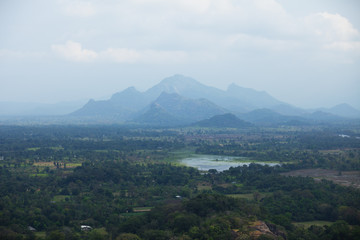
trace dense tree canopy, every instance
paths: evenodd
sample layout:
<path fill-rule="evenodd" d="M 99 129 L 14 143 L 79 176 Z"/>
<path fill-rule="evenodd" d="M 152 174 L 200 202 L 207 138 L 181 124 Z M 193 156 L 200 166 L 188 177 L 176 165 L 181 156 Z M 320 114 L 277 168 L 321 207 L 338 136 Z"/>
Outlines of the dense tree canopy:
<path fill-rule="evenodd" d="M 319 181 L 309 177 L 293 177 L 281 175 L 293 169 L 322 167 L 342 170 L 359 169 L 359 139 L 340 137 L 338 129 L 318 129 L 306 131 L 275 129 L 232 130 L 220 129 L 134 129 L 115 126 L 94 126 L 90 127 L 60 126 L 19 127 L 1 126 L 0 131 L 0 239 L 224 239 L 297 239 L 301 235 L 303 239 L 354 239 L 360 235 L 360 190 L 341 186 L 326 180 Z M 273 167 L 252 164 L 241 167 L 234 167 L 222 172 L 213 169 L 203 173 L 194 168 L 180 166 L 176 161 L 184 148 L 200 153 L 245 156 L 264 161 L 276 161 L 283 164 Z M 327 221 L 326 227 L 316 224 L 308 228 L 296 223 L 309 221 Z M 256 237 L 257 226 L 270 229 Z M 80 225 L 91 225 L 92 231 L 82 231 Z"/>

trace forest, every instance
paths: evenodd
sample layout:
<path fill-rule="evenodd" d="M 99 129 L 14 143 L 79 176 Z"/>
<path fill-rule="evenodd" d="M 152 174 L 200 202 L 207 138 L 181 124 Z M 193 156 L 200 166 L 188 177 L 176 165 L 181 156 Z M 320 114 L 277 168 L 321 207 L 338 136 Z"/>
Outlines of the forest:
<path fill-rule="evenodd" d="M 269 239 L 360 239 L 360 129 L 343 126 L 280 127 L 273 128 L 255 127 L 243 129 L 189 127 L 185 128 L 146 128 L 116 125 L 89 125 L 77 126 L 44 125 L 40 126 L 0 126 L 0 239 L 41 239 L 45 240 L 62 239 L 117 239 Z M 216 168 L 204 171 L 183 165 L 180 160 L 191 155 L 211 155 L 245 157 L 254 161 L 250 164 L 235 166 L 220 172 Z M 326 170 L 336 173 L 326 178 L 290 175 L 297 170 L 319 170 Z M 276 166 L 260 165 L 255 162 L 276 162 Z M 346 179 L 349 173 L 353 174 L 354 179 Z"/>

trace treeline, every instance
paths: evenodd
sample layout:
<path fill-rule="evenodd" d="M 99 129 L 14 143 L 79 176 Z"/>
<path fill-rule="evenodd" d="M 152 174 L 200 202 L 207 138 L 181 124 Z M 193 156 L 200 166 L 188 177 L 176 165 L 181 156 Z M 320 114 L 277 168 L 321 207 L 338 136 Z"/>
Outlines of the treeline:
<path fill-rule="evenodd" d="M 360 191 L 342 187 L 326 181 L 318 183 L 309 178 L 279 176 L 280 167 L 274 168 L 252 164 L 248 167 L 237 167 L 220 173 L 214 170 L 205 175 L 192 168 L 178 167 L 168 164 L 135 164 L 125 161 L 106 161 L 104 162 L 86 162 L 69 173 L 62 169 L 53 170 L 46 176 L 38 177 L 28 175 L 22 172 L 1 168 L 0 183 L 0 224 L 5 232 L 17 233 L 17 236 L 33 236 L 28 229 L 29 225 L 39 231 L 48 231 L 47 239 L 56 239 L 51 237 L 57 233 L 65 237 L 64 226 L 70 231 L 72 240 L 88 234 L 80 231 L 80 225 L 84 224 L 97 228 L 105 227 L 108 234 L 99 239 L 112 239 L 123 234 L 133 234 L 143 239 L 234 239 L 242 236 L 251 238 L 251 225 L 260 219 L 273 228 L 274 237 L 281 239 L 294 237 L 299 229 L 292 224 L 295 221 L 323 220 L 330 221 L 344 220 L 333 225 L 341 228 L 341 233 L 346 232 L 344 239 L 350 239 L 359 232 L 360 218 Z M 330 227 L 317 229 L 315 233 L 308 229 L 301 229 L 305 234 L 318 237 L 313 239 L 326 239 L 332 231 Z M 145 215 L 130 217 L 136 207 L 145 207 L 158 206 Z M 253 193 L 253 199 L 227 197 L 222 194 L 242 194 Z M 201 190 L 201 184 L 209 185 L 210 189 Z"/>
<path fill-rule="evenodd" d="M 335 184 L 333 182 L 324 180 L 320 183 L 316 183 L 314 179 L 307 177 L 287 177 L 279 175 L 278 172 L 282 171 L 281 167 L 273 167 L 250 164 L 250 166 L 231 168 L 227 171 L 210 175 L 213 180 L 219 185 L 222 183 L 239 182 L 245 186 L 237 187 L 235 183 L 229 190 L 233 193 L 242 193 L 258 191 L 263 192 L 270 192 L 273 194 L 267 196 L 262 199 L 260 204 L 264 211 L 264 217 L 271 219 L 271 220 L 284 226 L 290 226 L 291 222 L 321 220 L 335 221 L 339 219 L 345 220 L 350 224 L 360 225 L 360 191 L 352 188 L 345 188 Z M 217 192 L 229 193 L 227 188 L 217 188 Z"/>
<path fill-rule="evenodd" d="M 276 133 L 273 134 L 266 131 L 262 137 L 256 136 L 252 137 L 248 136 L 243 136 L 236 139 L 226 140 L 222 139 L 209 141 L 195 141 L 196 153 L 201 154 L 224 155 L 232 156 L 247 157 L 260 161 L 273 161 L 283 163 L 294 163 L 300 168 L 326 168 L 342 170 L 360 170 L 360 139 L 355 137 L 355 133 L 350 137 L 342 137 L 337 133 L 329 130 L 323 131 Z"/>
<path fill-rule="evenodd" d="M 132 239 L 142 239 L 146 240 L 157 239 L 220 239 L 291 239 L 315 240 L 344 239 L 358 239 L 360 235 L 360 226 L 351 226 L 344 221 L 338 221 L 330 226 L 321 227 L 314 225 L 307 229 L 293 226 L 285 228 L 268 220 L 264 222 L 258 220 L 261 216 L 261 211 L 256 203 L 247 201 L 243 199 L 237 199 L 216 194 L 201 194 L 196 197 L 182 202 L 171 202 L 161 207 L 156 208 L 146 215 L 131 218 L 121 224 L 117 232 L 119 239 L 126 239 L 121 238 L 122 234 L 131 234 Z M 263 229 L 268 227 L 269 231 L 264 231 L 259 236 L 255 233 L 261 231 L 261 228 L 256 228 L 256 224 L 262 224 Z"/>
<path fill-rule="evenodd" d="M 81 167 L 77 167 L 71 174 L 66 174 L 60 169 L 51 172 L 45 177 L 36 177 L 21 173 L 13 172 L 2 168 L 0 178 L 0 207 L 1 211 L 0 226 L 16 225 L 23 226 L 32 226 L 38 230 L 45 230 L 51 228 L 70 225 L 74 226 L 84 220 L 94 226 L 116 225 L 120 222 L 119 214 L 132 211 L 133 206 L 153 206 L 160 199 L 172 198 L 178 194 L 187 196 L 189 192 L 190 181 L 195 179 L 200 174 L 194 168 L 176 167 L 169 164 L 158 164 L 136 165 L 120 161 L 108 161 L 100 163 L 85 162 Z M 59 202 L 57 196 L 64 197 Z"/>
<path fill-rule="evenodd" d="M 204 239 L 300 239 L 357 239 L 360 235 L 360 192 L 356 189 L 342 187 L 328 181 L 315 181 L 311 178 L 287 177 L 279 174 L 294 169 L 319 167 L 343 170 L 360 169 L 360 156 L 359 141 L 351 131 L 346 132 L 350 137 L 338 136 L 343 131 L 330 129 L 299 131 L 264 129 L 241 130 L 181 129 L 139 129 L 116 126 L 64 126 L 22 127 L 0 126 L 0 239 Z M 249 157 L 257 160 L 282 162 L 281 166 L 272 167 L 253 164 L 220 172 L 213 169 L 205 173 L 192 168 L 176 166 L 166 162 L 174 156 L 172 152 L 185 148 L 196 149 L 197 153 Z M 328 226 L 322 227 L 315 225 L 309 228 L 299 227 L 293 222 L 314 221 L 329 221 Z M 255 236 L 257 224 L 270 231 Z M 94 230 L 81 232 L 80 225 L 90 225 Z"/>
<path fill-rule="evenodd" d="M 14 164 L 23 164 L 36 161 L 54 161 L 75 162 L 87 160 L 98 160 L 117 159 L 139 161 L 149 158 L 153 160 L 164 160 L 170 158 L 169 152 L 185 148 L 196 148 L 196 153 L 203 154 L 224 155 L 246 157 L 260 161 L 274 161 L 282 163 L 295 163 L 301 168 L 327 168 L 341 170 L 360 170 L 360 140 L 356 131 L 333 129 L 319 129 L 303 131 L 292 130 L 254 129 L 233 131 L 229 130 L 193 129 L 135 129 L 118 126 L 56 126 L 22 127 L 0 126 L 0 157 Z M 342 132 L 349 134 L 340 136 Z"/>

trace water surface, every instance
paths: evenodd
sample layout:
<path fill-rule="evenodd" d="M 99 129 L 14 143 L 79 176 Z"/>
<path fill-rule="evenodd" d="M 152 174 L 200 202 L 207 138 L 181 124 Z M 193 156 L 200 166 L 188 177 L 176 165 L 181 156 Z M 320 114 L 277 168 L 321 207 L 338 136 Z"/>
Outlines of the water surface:
<path fill-rule="evenodd" d="M 207 171 L 210 169 L 215 169 L 218 171 L 222 171 L 227 170 L 231 167 L 235 167 L 240 166 L 249 165 L 252 163 L 257 163 L 255 164 L 274 166 L 279 165 L 278 163 L 254 161 L 248 158 L 244 157 L 221 156 L 217 155 L 206 155 L 194 154 L 193 156 L 185 158 L 179 161 L 183 164 L 190 167 L 194 167 L 198 169 L 203 171 Z"/>

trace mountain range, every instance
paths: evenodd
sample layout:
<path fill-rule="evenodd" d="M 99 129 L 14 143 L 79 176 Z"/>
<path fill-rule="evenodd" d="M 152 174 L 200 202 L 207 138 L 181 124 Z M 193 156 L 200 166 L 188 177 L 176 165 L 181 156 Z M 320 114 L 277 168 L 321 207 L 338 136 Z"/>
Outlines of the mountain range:
<path fill-rule="evenodd" d="M 281 124 L 305 124 L 311 121 L 328 121 L 342 120 L 346 118 L 360 118 L 360 111 L 347 104 L 341 104 L 334 107 L 309 110 L 299 108 L 278 100 L 264 91 L 258 91 L 232 84 L 225 90 L 205 85 L 192 78 L 181 75 L 176 75 L 164 79 L 159 83 L 144 92 L 139 92 L 133 86 L 114 94 L 107 100 L 96 101 L 92 99 L 84 105 L 71 113 L 62 116 L 62 120 L 70 119 L 82 122 L 94 122 L 98 123 L 105 122 L 167 126 L 192 124 L 205 125 L 220 121 L 227 122 L 224 118 L 229 118 L 228 122 L 235 126 L 247 126 L 243 120 L 256 124 L 264 125 Z M 237 121 L 234 117 L 241 118 Z M 213 116 L 221 116 L 214 119 Z"/>
<path fill-rule="evenodd" d="M 127 89 L 121 92 L 114 94 L 108 101 L 95 101 L 91 100 L 82 108 L 71 114 L 74 116 L 102 116 L 115 117 L 121 120 L 129 120 L 136 116 L 136 113 L 154 102 L 162 101 L 163 104 L 165 96 L 161 96 L 162 93 L 176 94 L 189 99 L 205 99 L 217 105 L 218 108 L 223 108 L 228 112 L 247 112 L 259 108 L 266 108 L 279 107 L 286 104 L 277 100 L 265 92 L 256 91 L 252 89 L 244 88 L 231 84 L 226 91 L 221 90 L 216 88 L 204 85 L 191 78 L 180 75 L 174 75 L 174 76 L 166 78 L 159 83 L 148 90 L 142 93 L 138 91 L 133 87 Z M 185 105 L 184 99 L 182 100 Z"/>
<path fill-rule="evenodd" d="M 202 120 L 197 122 L 192 125 L 195 126 L 202 127 L 221 128 L 244 128 L 252 126 L 252 124 L 241 119 L 240 119 L 236 116 L 235 115 L 230 113 L 220 115 L 216 115 L 208 119 Z"/>

